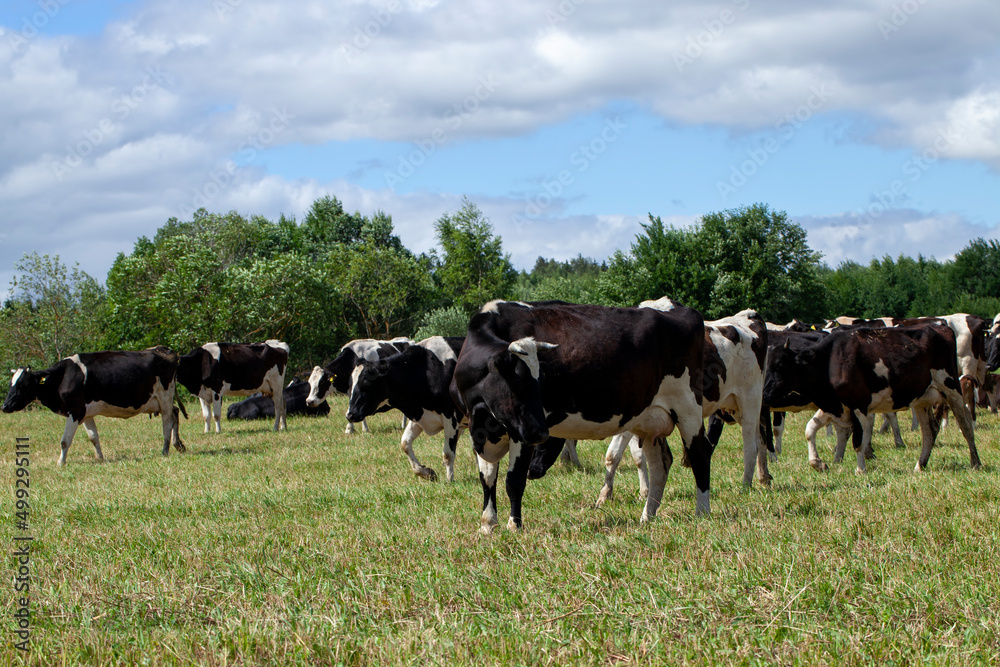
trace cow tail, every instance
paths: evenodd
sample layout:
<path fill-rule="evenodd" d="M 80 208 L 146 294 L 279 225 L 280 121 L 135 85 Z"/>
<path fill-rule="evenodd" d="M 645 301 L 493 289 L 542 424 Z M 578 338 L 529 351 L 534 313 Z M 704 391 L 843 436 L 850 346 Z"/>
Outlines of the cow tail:
<path fill-rule="evenodd" d="M 175 391 L 175 400 L 179 408 L 181 414 L 183 414 L 184 418 L 188 420 L 188 415 L 184 404 L 179 395 Z"/>

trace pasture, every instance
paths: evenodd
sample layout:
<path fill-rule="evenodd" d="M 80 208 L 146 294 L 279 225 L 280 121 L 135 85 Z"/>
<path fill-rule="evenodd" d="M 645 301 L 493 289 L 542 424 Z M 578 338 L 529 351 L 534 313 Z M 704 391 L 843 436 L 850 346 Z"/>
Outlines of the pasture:
<path fill-rule="evenodd" d="M 14 438 L 30 436 L 31 632 L 30 664 L 457 664 L 591 665 L 757 663 L 800 664 L 996 664 L 1000 655 L 1000 418 L 981 412 L 976 439 L 985 468 L 971 472 L 966 448 L 955 423 L 941 434 L 926 474 L 914 475 L 919 435 L 904 428 L 907 450 L 894 450 L 889 434 L 874 439 L 878 457 L 864 477 L 855 475 L 853 455 L 823 475 L 807 467 L 803 431 L 806 415 L 791 417 L 781 461 L 771 464 L 774 486 L 741 491 L 742 458 L 737 429 L 728 428 L 712 460 L 712 516 L 696 520 L 692 473 L 674 464 L 657 521 L 643 527 L 634 469 L 623 464 L 613 501 L 599 511 L 592 506 L 602 483 L 605 443 L 580 443 L 582 472 L 559 465 L 526 489 L 523 533 L 478 534 L 482 492 L 466 435 L 460 440 L 455 484 L 417 480 L 399 449 L 398 412 L 370 418 L 373 434 L 344 435 L 345 398 L 333 398 L 331 418 L 290 417 L 288 433 L 273 433 L 270 422 L 225 422 L 221 434 L 203 435 L 197 417 L 180 423 L 188 453 L 161 457 L 159 420 L 98 418 L 106 464 L 99 465 L 81 428 L 62 470 L 55 465 L 64 421 L 43 408 L 0 417 L 4 550 L 14 550 Z M 441 474 L 441 438 L 420 437 L 416 454 Z M 0 663 L 19 663 L 10 611 L 6 614 Z M 2 591 L 8 611 L 14 609 L 13 574 Z M 510 510 L 503 489 L 497 492 L 501 526 Z M 820 435 L 821 454 L 829 463 L 834 438 Z"/>

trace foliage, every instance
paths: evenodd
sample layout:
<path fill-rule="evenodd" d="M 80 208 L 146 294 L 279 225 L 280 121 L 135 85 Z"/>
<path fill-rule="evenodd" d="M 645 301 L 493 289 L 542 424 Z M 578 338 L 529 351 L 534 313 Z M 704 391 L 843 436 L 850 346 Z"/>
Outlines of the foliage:
<path fill-rule="evenodd" d="M 465 336 L 468 328 L 469 316 L 465 311 L 457 306 L 450 306 L 431 310 L 425 314 L 417 330 L 413 335 L 413 340 L 422 340 L 431 336 Z"/>
<path fill-rule="evenodd" d="M 491 300 L 508 298 L 512 291 L 516 275 L 508 255 L 504 254 L 500 236 L 494 236 L 492 225 L 475 204 L 465 197 L 461 210 L 455 213 L 443 215 L 434 225 L 443 254 L 437 274 L 442 292 L 450 298 L 453 303 L 470 314 Z"/>
<path fill-rule="evenodd" d="M 531 273 L 523 271 L 518 274 L 514 290 L 517 299 L 523 301 L 561 300 L 573 303 L 596 303 L 598 298 L 597 289 L 599 278 L 606 267 L 592 259 L 580 256 L 564 262 L 538 257 Z"/>
<path fill-rule="evenodd" d="M 807 247 L 805 232 L 799 225 L 789 222 L 785 213 L 772 211 L 765 204 L 704 215 L 699 226 L 682 229 L 665 226 L 660 218 L 651 216 L 628 253 L 616 252 L 599 282 L 598 293 L 603 302 L 630 307 L 643 300 L 668 296 L 699 310 L 708 318 L 717 318 L 753 307 L 766 318 L 781 322 L 796 316 L 806 319 L 821 317 L 823 295 L 820 280 L 819 254 Z"/>
<path fill-rule="evenodd" d="M 58 258 L 29 252 L 13 267 L 19 274 L 11 283 L 11 297 L 0 311 L 0 361 L 5 369 L 20 366 L 47 367 L 60 359 L 81 351 L 93 351 L 103 347 L 102 332 L 105 315 L 105 291 L 98 281 L 75 265 L 71 271 Z"/>

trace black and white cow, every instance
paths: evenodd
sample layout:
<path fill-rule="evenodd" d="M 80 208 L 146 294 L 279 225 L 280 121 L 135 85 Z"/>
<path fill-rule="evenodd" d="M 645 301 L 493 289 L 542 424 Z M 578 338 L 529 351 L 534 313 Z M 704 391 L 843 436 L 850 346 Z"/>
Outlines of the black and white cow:
<path fill-rule="evenodd" d="M 444 431 L 443 457 L 448 481 L 453 481 L 456 448 L 464 417 L 454 404 L 449 389 L 464 337 L 445 337 L 435 336 L 419 341 L 397 354 L 378 361 L 365 361 L 355 375 L 347 416 L 350 422 L 355 423 L 387 407 L 401 411 L 409 421 L 401 439 L 401 447 L 408 457 L 413 472 L 420 477 L 433 481 L 437 480 L 437 472 L 421 464 L 413 451 L 413 442 L 423 432 L 432 435 Z"/>
<path fill-rule="evenodd" d="M 209 433 L 213 412 L 216 433 L 221 432 L 221 404 L 223 395 L 247 396 L 258 392 L 273 397 L 275 410 L 274 430 L 287 429 L 286 414 L 283 396 L 284 379 L 290 348 L 285 342 L 270 340 L 263 343 L 245 344 L 217 342 L 207 343 L 182 356 L 177 370 L 177 381 L 200 400 L 205 421 L 205 433 Z"/>
<path fill-rule="evenodd" d="M 186 450 L 179 436 L 178 410 L 175 406 L 175 376 L 178 365 L 178 355 L 170 349 L 160 346 L 141 351 L 107 351 L 75 354 L 44 370 L 33 371 L 28 368 L 19 368 L 14 371 L 9 391 L 1 411 L 9 413 L 23 409 L 36 399 L 56 414 L 66 417 L 66 427 L 61 441 L 60 466 L 65 465 L 67 453 L 78 427 L 83 425 L 95 449 L 97 460 L 104 461 L 94 416 L 126 418 L 141 414 L 160 414 L 162 418 L 164 456 L 168 455 L 171 442 L 179 453 Z"/>
<path fill-rule="evenodd" d="M 871 441 L 872 423 L 868 416 L 875 413 L 895 412 L 910 407 L 916 414 L 921 426 L 923 445 L 916 467 L 918 471 L 926 467 L 937 433 L 928 414 L 933 403 L 944 400 L 952 407 L 969 447 L 971 466 L 979 469 L 980 463 L 975 444 L 971 416 L 963 403 L 960 390 L 954 332 L 946 326 L 928 324 L 914 327 L 868 328 L 835 331 L 817 342 L 794 349 L 789 341 L 770 350 L 764 392 L 764 401 L 774 409 L 783 408 L 789 410 L 818 409 L 842 426 L 852 425 L 861 437 L 855 439 L 859 472 L 865 471 L 865 454 Z M 816 455 L 811 444 L 810 461 Z"/>
<path fill-rule="evenodd" d="M 286 416 L 299 414 L 307 416 L 324 416 L 330 414 L 330 405 L 324 400 L 316 407 L 310 407 L 305 403 L 311 387 L 308 382 L 295 378 L 283 391 L 283 396 Z M 256 395 L 229 406 L 227 413 L 227 420 L 246 420 L 269 419 L 275 417 L 275 405 L 272 397 Z"/>
<path fill-rule="evenodd" d="M 767 468 L 767 450 L 765 437 L 761 432 L 762 400 L 765 360 L 768 344 L 768 333 L 765 322 L 755 310 L 745 310 L 733 316 L 705 323 L 703 397 L 703 416 L 707 418 L 717 411 L 725 411 L 740 424 L 742 431 L 744 459 L 743 484 L 749 487 L 752 483 L 755 461 L 759 480 L 763 484 L 770 484 L 771 478 Z M 630 447 L 640 473 L 640 489 L 643 494 L 647 485 L 640 451 L 630 432 L 624 432 L 613 437 L 605 457 L 606 478 L 597 500 L 597 507 L 612 497 L 614 476 L 626 446 Z M 665 297 L 655 301 L 644 301 L 639 308 L 651 308 L 666 312 L 682 304 Z M 717 435 L 713 445 L 719 441 Z M 768 415 L 764 412 L 765 422 Z"/>
<path fill-rule="evenodd" d="M 522 526 L 521 503 L 534 448 L 552 437 L 561 452 L 563 438 L 600 440 L 628 430 L 640 437 L 649 470 L 650 486 L 641 520 L 652 520 L 660 504 L 667 474 L 674 458 L 664 438 L 677 428 L 683 441 L 684 462 L 692 468 L 696 484 L 696 512 L 709 512 L 711 448 L 705 437 L 702 404 L 704 321 L 697 311 L 682 306 L 665 313 L 649 308 L 617 308 L 549 302 L 527 304 L 494 300 L 472 317 L 455 372 L 451 395 L 469 419 L 470 432 L 479 460 L 484 497 L 481 527 L 487 533 L 497 524 L 496 487 L 500 460 L 509 453 L 506 487 L 512 508 L 507 528 L 518 529 Z"/>
<path fill-rule="evenodd" d="M 406 337 L 398 337 L 387 341 L 372 339 L 359 339 L 353 340 L 343 346 L 335 359 L 323 367 L 317 366 L 313 368 L 309 378 L 310 392 L 307 398 L 307 405 L 317 405 L 326 398 L 331 390 L 337 393 L 351 395 L 354 379 L 354 375 L 365 361 L 373 362 L 400 353 L 415 343 Z M 344 433 L 354 434 L 354 423 L 348 422 Z M 364 432 L 370 432 L 366 421 L 362 419 L 362 428 Z"/>

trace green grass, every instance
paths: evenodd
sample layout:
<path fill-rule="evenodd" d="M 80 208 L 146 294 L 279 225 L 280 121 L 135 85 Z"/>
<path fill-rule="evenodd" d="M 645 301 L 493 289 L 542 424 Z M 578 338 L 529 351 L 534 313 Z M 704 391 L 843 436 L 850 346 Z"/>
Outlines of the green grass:
<path fill-rule="evenodd" d="M 400 449 L 397 413 L 372 418 L 373 434 L 344 435 L 343 400 L 328 419 L 290 418 L 288 433 L 272 433 L 269 422 L 225 423 L 222 435 L 204 435 L 196 418 L 180 425 L 189 452 L 162 457 L 160 421 L 97 419 L 107 463 L 99 465 L 81 428 L 62 470 L 55 465 L 64 420 L 42 409 L 0 417 L 4 549 L 14 548 L 14 437 L 31 437 L 32 633 L 31 664 L 592 664 L 987 664 L 1000 658 L 1000 483 L 1000 418 L 982 414 L 976 438 L 985 469 L 971 472 L 966 448 L 955 424 L 942 433 L 926 474 L 914 475 L 918 434 L 903 432 L 909 449 L 896 451 L 888 436 L 876 436 L 877 459 L 864 477 L 855 475 L 853 458 L 821 475 L 807 466 L 801 414 L 790 421 L 783 460 L 771 464 L 773 487 L 743 492 L 738 429 L 728 429 L 713 459 L 712 517 L 695 519 L 693 478 L 687 469 L 673 467 L 657 522 L 643 526 L 634 470 L 623 465 L 613 501 L 598 511 L 592 505 L 603 480 L 603 443 L 580 443 L 582 472 L 557 465 L 544 480 L 528 483 L 522 533 L 478 534 L 481 492 L 467 437 L 461 441 L 454 485 L 415 478 Z M 12 632 L 14 559 L 9 557 L 1 664 L 21 661 Z M 440 436 L 417 440 L 417 456 L 442 474 Z M 502 526 L 510 509 L 501 484 L 498 500 Z M 821 454 L 829 463 L 834 439 L 820 436 Z"/>

